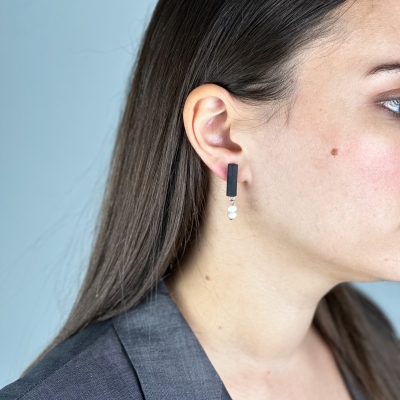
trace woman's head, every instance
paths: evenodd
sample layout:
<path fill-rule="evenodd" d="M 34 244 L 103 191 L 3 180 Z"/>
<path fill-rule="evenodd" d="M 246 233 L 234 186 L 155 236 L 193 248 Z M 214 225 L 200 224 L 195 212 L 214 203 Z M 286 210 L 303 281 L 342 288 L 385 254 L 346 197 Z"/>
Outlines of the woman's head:
<path fill-rule="evenodd" d="M 289 90 L 282 99 L 249 104 L 250 91 L 242 98 L 246 85 L 241 86 L 237 94 L 232 92 L 232 83 L 225 84 L 223 74 L 217 78 L 226 89 L 214 84 L 202 85 L 191 92 L 185 105 L 184 120 L 187 135 L 196 152 L 209 169 L 211 182 L 207 216 L 210 221 L 206 240 L 213 243 L 212 247 L 232 248 L 226 253 L 241 264 L 249 257 L 244 248 L 237 246 L 235 239 L 242 239 L 251 255 L 261 248 L 267 255 L 284 248 L 285 262 L 298 267 L 306 262 L 315 275 L 317 271 L 330 277 L 334 281 L 400 280 L 400 247 L 400 118 L 400 70 L 370 74 L 379 65 L 400 62 L 400 29 L 396 26 L 400 16 L 400 3 L 396 1 L 381 1 L 359 0 L 341 6 L 334 15 L 341 15 L 328 35 L 318 36 L 282 67 L 266 78 L 262 74 L 268 67 L 269 56 L 262 52 L 280 40 L 273 41 L 275 33 L 243 57 L 245 64 L 237 59 L 238 73 L 246 73 L 246 66 L 252 63 L 251 54 L 259 64 L 255 87 L 260 98 L 263 87 L 265 99 L 272 91 L 267 84 L 275 78 Z M 231 223 L 226 216 L 227 201 L 224 197 L 228 162 L 239 165 L 237 206 L 238 218 Z M 240 53 L 232 53 L 227 58 L 240 58 Z M 388 109 L 396 110 L 397 116 L 389 113 Z M 267 258 L 260 250 L 260 258 Z"/>
<path fill-rule="evenodd" d="M 42 355 L 60 342 L 88 325 L 121 313 L 139 302 L 161 277 L 177 266 L 202 229 L 212 222 L 233 232 L 239 227 L 255 237 L 253 243 L 268 243 L 287 252 L 289 258 L 300 256 L 324 266 L 335 282 L 358 278 L 395 277 L 394 268 L 397 215 L 395 195 L 398 190 L 395 177 L 399 164 L 395 160 L 397 146 L 396 122 L 374 104 L 375 95 L 396 88 L 394 77 L 381 84 L 374 78 L 363 78 L 362 74 L 377 63 L 395 59 L 396 19 L 400 14 L 395 0 L 373 2 L 368 0 L 224 0 L 159 0 L 146 32 L 133 71 L 125 109 L 120 123 L 88 271 L 75 306 L 60 333 Z M 368 350 L 361 335 L 372 335 L 358 309 L 356 291 L 341 283 L 327 297 L 317 321 L 327 340 L 370 393 L 386 399 L 384 385 L 379 387 L 369 357 L 378 351 L 370 339 Z M 227 200 L 225 193 L 226 167 L 232 161 L 239 165 L 237 205 L 238 217 L 230 222 L 226 216 Z M 379 346 L 389 350 L 378 360 L 384 372 L 379 375 L 394 394 L 397 388 L 390 383 L 394 369 L 387 368 L 395 351 L 392 343 L 379 339 Z M 338 342 L 331 334 L 331 326 L 340 333 L 351 328 L 352 335 Z M 389 322 L 386 331 L 392 332 Z"/>

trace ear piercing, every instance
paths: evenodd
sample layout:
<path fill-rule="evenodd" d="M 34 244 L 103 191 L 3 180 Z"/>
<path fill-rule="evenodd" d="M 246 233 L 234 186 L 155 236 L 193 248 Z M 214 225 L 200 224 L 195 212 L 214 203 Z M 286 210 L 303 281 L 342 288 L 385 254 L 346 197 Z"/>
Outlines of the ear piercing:
<path fill-rule="evenodd" d="M 226 194 L 231 204 L 228 208 L 228 218 L 231 220 L 235 218 L 236 218 L 237 214 L 236 215 L 237 208 L 234 204 L 236 198 L 237 192 L 237 185 L 238 165 L 236 164 L 228 164 L 227 183 L 227 189 Z"/>

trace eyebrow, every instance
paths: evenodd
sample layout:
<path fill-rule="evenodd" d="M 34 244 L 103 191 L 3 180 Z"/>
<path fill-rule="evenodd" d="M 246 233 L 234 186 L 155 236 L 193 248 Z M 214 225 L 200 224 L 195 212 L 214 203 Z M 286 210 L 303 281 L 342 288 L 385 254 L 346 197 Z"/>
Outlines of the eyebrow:
<path fill-rule="evenodd" d="M 375 67 L 368 71 L 365 75 L 365 77 L 366 77 L 377 74 L 383 72 L 400 72 L 400 63 L 390 63 L 388 64 L 383 64 Z"/>

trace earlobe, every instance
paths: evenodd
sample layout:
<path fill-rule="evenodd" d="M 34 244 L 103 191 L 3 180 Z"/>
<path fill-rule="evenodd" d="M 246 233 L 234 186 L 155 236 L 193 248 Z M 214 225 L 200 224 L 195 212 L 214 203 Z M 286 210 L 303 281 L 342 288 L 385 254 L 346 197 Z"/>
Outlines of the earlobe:
<path fill-rule="evenodd" d="M 227 173 L 227 165 L 230 163 L 238 163 L 242 150 L 238 143 L 232 142 L 233 116 L 233 110 L 229 101 L 229 93 L 223 88 L 213 84 L 205 84 L 193 90 L 188 97 L 184 109 L 183 116 L 186 133 L 192 145 L 204 162 L 216 175 L 225 180 Z"/>

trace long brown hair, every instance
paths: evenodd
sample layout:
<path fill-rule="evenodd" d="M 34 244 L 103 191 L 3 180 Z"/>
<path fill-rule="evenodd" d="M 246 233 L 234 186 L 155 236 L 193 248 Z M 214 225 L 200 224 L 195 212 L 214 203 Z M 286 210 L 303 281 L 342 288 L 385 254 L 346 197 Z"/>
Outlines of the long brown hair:
<path fill-rule="evenodd" d="M 122 313 L 136 304 L 151 290 L 158 280 L 174 268 L 194 241 L 202 223 L 208 190 L 207 168 L 192 147 L 185 134 L 182 118 L 183 105 L 189 93 L 204 82 L 218 84 L 242 101 L 250 103 L 285 101 L 295 90 L 296 80 L 295 55 L 309 43 L 333 32 L 340 17 L 341 6 L 349 1 L 343 0 L 159 0 L 145 34 L 132 73 L 124 111 L 119 125 L 101 210 L 98 220 L 88 270 L 80 292 L 68 319 L 56 338 L 43 352 L 36 362 L 55 346 L 87 326 Z M 374 303 L 349 283 L 341 283 L 325 295 L 318 306 L 314 322 L 337 358 L 349 369 L 361 391 L 367 399 L 394 400 L 400 395 L 400 373 L 399 342 L 389 321 Z"/>

